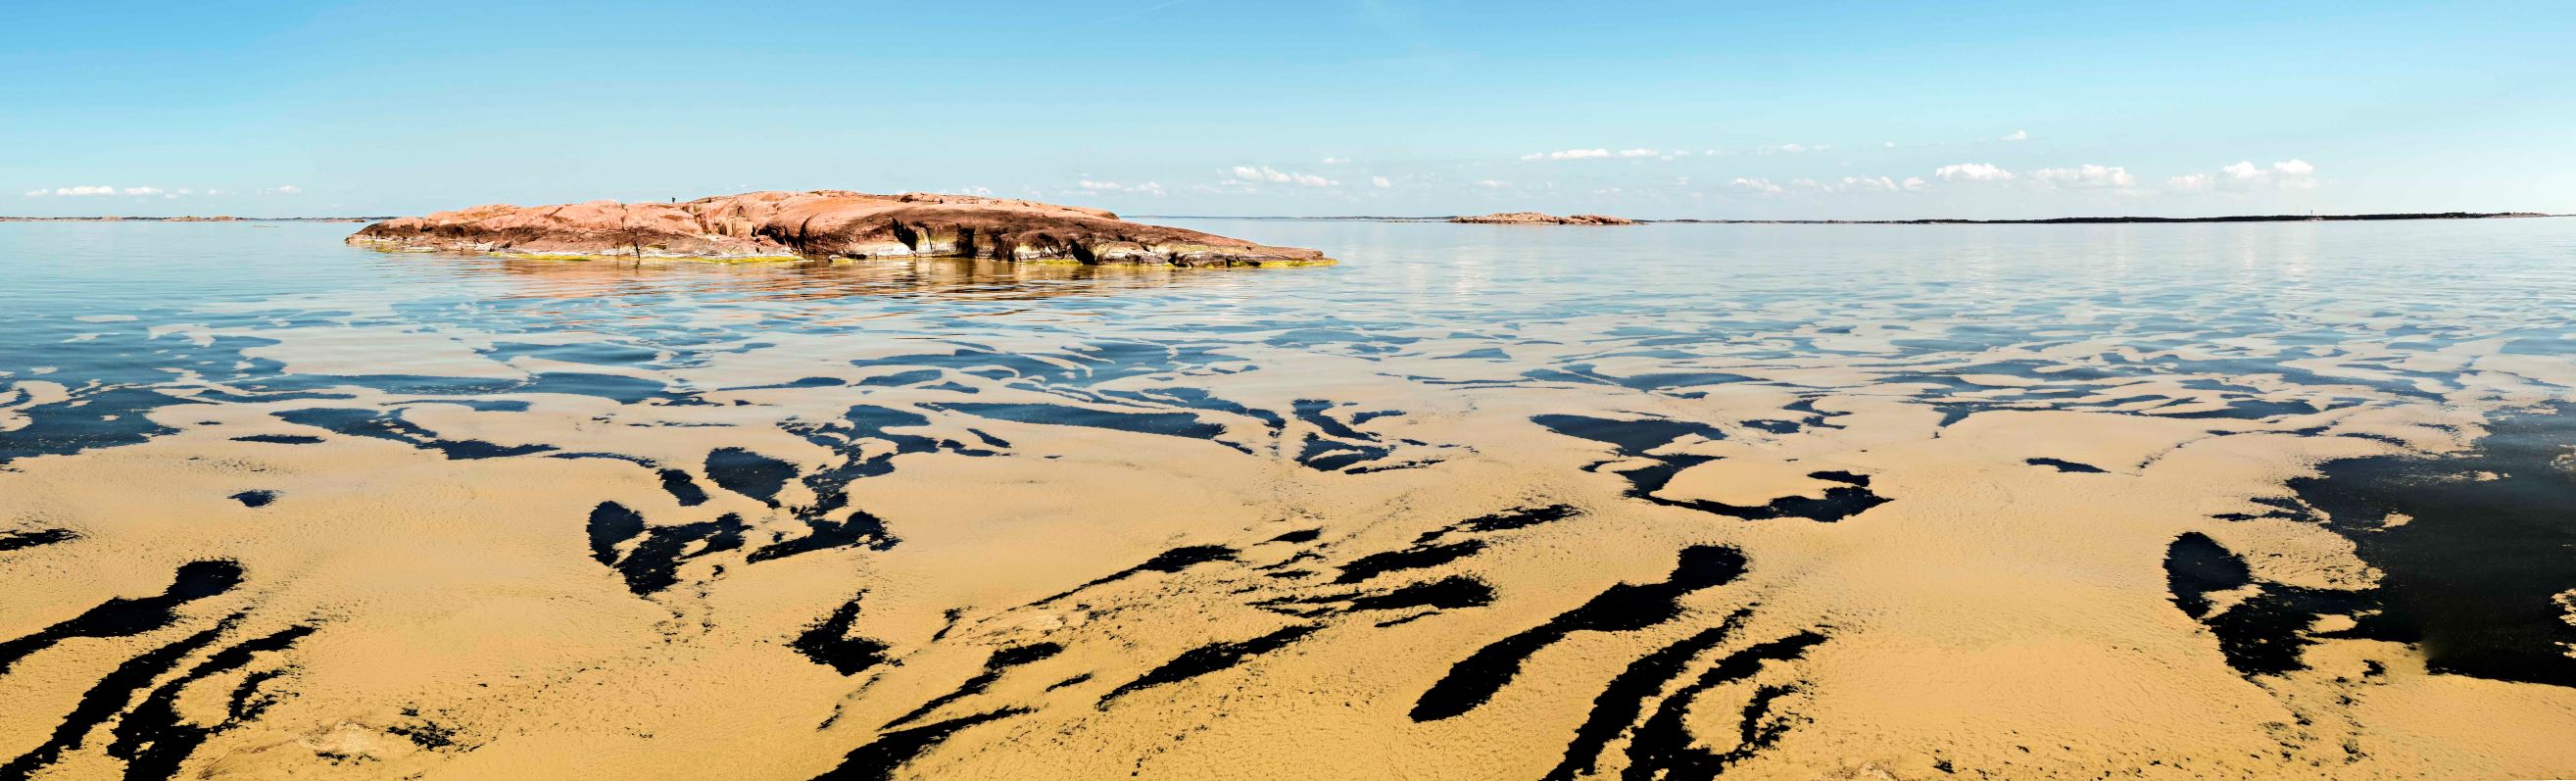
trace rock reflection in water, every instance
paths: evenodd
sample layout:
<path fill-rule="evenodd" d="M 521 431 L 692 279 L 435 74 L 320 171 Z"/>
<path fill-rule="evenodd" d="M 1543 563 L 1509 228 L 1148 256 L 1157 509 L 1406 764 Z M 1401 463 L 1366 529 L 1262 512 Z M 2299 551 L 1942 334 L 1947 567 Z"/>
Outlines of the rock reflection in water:
<path fill-rule="evenodd" d="M 2576 560 L 2555 556 L 2566 462 L 2575 274 L 2557 256 L 2576 229 L 2560 222 L 2169 226 L 1648 226 L 1576 233 L 1480 226 L 1272 221 L 1206 226 L 1344 257 L 1335 268 L 1207 271 L 931 261 L 732 264 L 524 260 L 347 250 L 334 226 L 0 226 L 0 548 L 0 757 L 9 776 L 334 774 L 357 777 L 672 777 L 719 765 L 742 777 L 1326 777 L 1517 778 L 1891 775 L 2560 776 L 2576 771 L 2576 690 L 2565 653 Z"/>

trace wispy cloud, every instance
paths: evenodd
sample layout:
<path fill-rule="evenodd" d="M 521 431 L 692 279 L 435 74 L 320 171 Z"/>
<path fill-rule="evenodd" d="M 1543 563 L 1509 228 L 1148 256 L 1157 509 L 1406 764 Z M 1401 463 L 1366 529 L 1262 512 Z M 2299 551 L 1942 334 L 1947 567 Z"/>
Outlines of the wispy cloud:
<path fill-rule="evenodd" d="M 1377 188 L 1390 188 L 1392 184 L 1388 177 L 1382 176 L 1373 176 L 1370 181 L 1373 186 Z"/>
<path fill-rule="evenodd" d="M 1895 192 L 1901 189 L 1901 185 L 1890 177 L 1881 176 L 1879 177 L 1844 177 L 1841 181 L 1844 189 L 1868 192 Z"/>
<path fill-rule="evenodd" d="M 1611 157 L 1613 153 L 1606 148 L 1594 148 L 1592 149 L 1573 149 L 1550 152 L 1539 152 L 1522 155 L 1520 159 L 1524 161 L 1594 159 Z"/>
<path fill-rule="evenodd" d="M 1280 171 L 1266 166 L 1254 166 L 1238 165 L 1225 172 L 1237 180 L 1252 182 L 1264 182 L 1290 184 L 1313 187 L 1329 187 L 1338 185 L 1337 181 L 1324 177 L 1310 174 Z"/>
<path fill-rule="evenodd" d="M 1165 190 L 1159 183 L 1149 181 L 1133 185 L 1127 185 L 1116 182 L 1097 181 L 1085 178 L 1078 181 L 1078 189 L 1086 193 L 1109 192 L 1130 192 L 1160 196 L 1167 194 Z"/>
<path fill-rule="evenodd" d="M 1739 189 L 1765 195 L 1778 195 L 1785 192 L 1785 188 L 1766 178 L 1736 178 L 1730 182 L 1730 186 Z"/>
<path fill-rule="evenodd" d="M 1561 160 L 1576 160 L 1622 158 L 1628 159 L 1647 158 L 1671 159 L 1690 156 L 1691 152 L 1684 150 L 1665 151 L 1651 148 L 1634 148 L 1615 150 L 1603 147 L 1570 149 L 1548 152 L 1535 152 L 1519 156 L 1522 161 Z"/>
<path fill-rule="evenodd" d="M 2009 171 L 1990 164 L 1978 163 L 1964 163 L 1939 167 L 1934 174 L 1935 178 L 1951 182 L 1987 182 L 2008 181 L 2017 177 Z"/>
<path fill-rule="evenodd" d="M 2016 142 L 2029 140 L 2030 136 L 2025 130 L 2017 130 L 2002 137 L 1998 140 L 2009 142 Z"/>
<path fill-rule="evenodd" d="M 2302 160 L 2294 159 L 2274 163 L 2268 168 L 2259 167 L 2249 161 L 2242 161 L 2222 168 L 2216 182 L 2218 187 L 2234 190 L 2247 190 L 2267 186 L 2289 189 L 2312 189 L 2318 186 L 2314 166 Z"/>
<path fill-rule="evenodd" d="M 1485 179 L 1476 181 L 1476 186 L 1492 189 L 1506 189 L 1512 186 L 1510 182 L 1490 179 Z"/>
<path fill-rule="evenodd" d="M 2085 164 L 2074 168 L 2041 169 L 2031 172 L 2032 181 L 2044 187 L 2063 187 L 2081 189 L 2131 188 L 2137 181 L 2124 167 Z"/>
<path fill-rule="evenodd" d="M 46 196 L 65 197 L 108 196 L 118 194 L 118 188 L 110 186 L 75 186 L 50 189 L 41 188 L 24 193 L 28 197 L 42 197 Z"/>

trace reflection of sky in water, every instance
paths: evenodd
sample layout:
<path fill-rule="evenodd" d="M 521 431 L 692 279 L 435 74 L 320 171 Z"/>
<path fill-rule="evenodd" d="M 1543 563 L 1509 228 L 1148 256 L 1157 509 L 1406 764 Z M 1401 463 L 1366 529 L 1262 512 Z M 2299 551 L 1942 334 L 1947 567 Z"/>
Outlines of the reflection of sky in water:
<path fill-rule="evenodd" d="M 12 225 L 0 237 L 5 352 L 0 371 L 72 384 L 169 382 L 175 368 L 226 378 L 204 351 L 258 342 L 261 331 L 357 327 L 402 331 L 498 358 L 491 344 L 538 335 L 557 360 L 646 368 L 696 363 L 709 351 L 755 350 L 763 332 L 880 335 L 974 343 L 993 334 L 1066 333 L 1157 339 L 1233 339 L 1236 332 L 1343 331 L 1345 340 L 1318 349 L 1371 351 L 1390 360 L 1457 347 L 1546 346 L 1515 360 L 1560 364 L 1637 356 L 1685 363 L 1697 356 L 1786 355 L 1827 349 L 1855 329 L 1885 339 L 1879 357 L 1896 360 L 2013 345 L 2041 348 L 2105 335 L 2146 350 L 2191 347 L 2261 362 L 2308 356 L 2243 339 L 2310 347 L 2360 339 L 2401 355 L 2436 351 L 2467 340 L 2507 338 L 2507 354 L 2563 344 L 2563 307 L 2576 300 L 2576 275 L 2562 265 L 2570 222 L 2552 221 L 2166 226 L 1656 226 L 1619 230 L 1220 220 L 1191 226 L 1325 248 L 1349 262 L 1334 268 L 1219 272 L 930 262 L 823 265 L 624 264 L 376 254 L 337 245 L 347 225 Z M 332 374 L 363 374 L 367 335 L 358 334 Z M 1441 349 L 1349 340 L 1349 335 L 1399 333 Z M 263 367 L 242 364 L 228 380 L 256 379 Z"/>
<path fill-rule="evenodd" d="M 1839 639 L 1883 617 L 2000 608 L 1919 631 L 1954 649 L 2018 633 L 2168 638 L 2205 628 L 2233 676 L 2298 672 L 2300 648 L 2329 639 L 2427 639 L 2429 667 L 2497 680 L 2574 683 L 2555 594 L 2576 586 L 2552 512 L 2576 495 L 2559 466 L 2575 417 L 2543 411 L 2575 385 L 2576 221 L 2082 226 L 1657 226 L 1589 229 L 1200 219 L 1187 227 L 1327 251 L 1345 264 L 1316 269 L 1174 270 L 920 262 L 647 265 L 373 253 L 337 243 L 354 225 L 0 225 L 0 465 L 74 453 L 20 477 L 41 483 L 127 450 L 366 453 L 400 467 L 350 480 L 427 499 L 480 464 L 621 478 L 545 486 L 542 499 L 593 506 L 588 518 L 534 518 L 549 548 L 475 548 L 475 554 L 616 571 L 615 596 L 655 601 L 752 665 L 822 663 L 847 676 L 898 655 L 981 648 L 1042 624 L 1066 642 L 1111 645 L 1096 689 L 1030 720 L 1110 712 L 1111 702 L 1290 646 L 1372 642 L 1353 612 L 1406 610 L 1375 629 L 1564 590 L 1558 566 L 1509 534 L 1581 551 L 1571 570 L 1624 581 L 1516 635 L 1434 634 L 1404 653 L 1447 665 L 1389 685 L 1387 733 L 1503 705 L 1521 660 L 1562 639 L 1694 623 L 1712 653 L 1737 621 L 1769 622 L 1736 664 L 1806 674 L 1805 653 L 1919 653 Z M 1228 641 L 1144 659 L 1161 634 L 1059 625 L 1048 603 L 973 603 L 1033 550 L 1066 569 L 1014 585 L 1127 610 L 1227 611 Z M 853 582 L 793 579 L 830 612 L 748 615 L 690 598 L 844 554 L 846 563 L 978 561 L 962 574 Z M 153 464 L 173 480 L 238 481 L 213 495 L 278 518 L 330 496 L 269 491 L 259 468 Z M 2164 585 L 2180 612 L 2139 618 L 2081 598 L 2101 574 L 2149 567 L 2160 558 Z M 86 517 L 0 540 L 48 555 L 159 544 Z M 1137 601 L 1117 593 L 1123 580 L 1248 567 L 1256 549 L 1277 552 L 1266 572 Z M 853 592 L 944 617 L 942 640 L 893 633 Z M 383 541 L 366 537 L 206 543 L 252 559 Z M 1740 576 L 1773 579 L 1724 619 L 1681 607 Z M 2252 474 L 2308 453 L 2338 454 L 2312 479 Z M 1693 744 L 1672 722 L 1626 750 L 1681 753 Z M 939 686 L 912 682 L 869 695 L 935 709 Z M 1381 592 L 1333 591 L 1463 564 L 1462 570 Z M 865 742 L 864 726 L 808 736 L 835 756 Z M 1617 735 L 1629 722 L 1607 705 L 1584 717 L 1587 734 Z M 1664 684 L 1625 681 L 1601 693 L 1643 707 Z M 310 605 L 258 603 L 260 621 L 302 621 Z M 1993 578 L 1943 592 L 1914 584 L 1952 576 Z M 1702 544 L 1710 529 L 1760 528 L 1724 545 Z M 2483 422 L 2499 432 L 2477 453 L 2458 452 Z M 1642 644 L 1592 661 L 1646 664 Z M 532 699 L 495 704 L 480 716 L 499 723 Z M 1829 711 L 1799 716 L 1800 729 L 1836 729 Z M 486 502 L 518 517 L 498 480 Z M 1577 738 L 1565 762 L 1605 749 Z"/>
<path fill-rule="evenodd" d="M 1107 328 L 1181 329 L 1207 322 L 1336 323 L 1508 328 L 1588 316 L 1705 321 L 1751 310 L 1811 312 L 1814 319 L 1988 320 L 2042 314 L 2142 318 L 2188 316 L 2191 326 L 2252 333 L 2260 323 L 2317 324 L 2353 318 L 2446 313 L 2426 326 L 2547 327 L 2541 309 L 2566 303 L 2575 282 L 2561 266 L 2567 222 L 2529 222 L 2163 226 L 1663 226 L 1595 231 L 1406 224 L 1202 221 L 1193 226 L 1327 248 L 1349 261 L 1336 269 L 1219 273 L 942 263 L 811 266 L 676 264 L 654 266 L 423 256 L 385 256 L 342 247 L 333 240 L 346 225 L 14 225 L 0 235 L 0 263 L 13 283 L 1 294 L 19 344 L 151 325 L 350 321 L 459 327 L 494 332 L 600 326 L 608 338 L 652 340 L 655 323 L 762 320 L 770 327 L 890 316 L 939 318 L 968 329 L 1024 319 L 1059 324 L 1117 315 Z M 79 321 L 77 315 L 141 315 L 132 326 Z"/>
<path fill-rule="evenodd" d="M 2182 371 L 2251 374 L 2356 348 L 2374 353 L 2353 359 L 2394 372 L 2406 359 L 2481 340 L 2506 340 L 2470 352 L 2546 355 L 2567 344 L 2564 307 L 2576 302 L 2576 274 L 2562 265 L 2572 223 L 2554 220 L 2332 224 L 2085 226 L 1666 226 L 1595 230 L 1407 224 L 1208 220 L 1190 226 L 1327 249 L 1348 262 L 1330 269 L 1187 271 L 934 262 L 819 265 L 570 262 L 370 253 L 337 244 L 347 225 L 13 225 L 1 232 L 0 371 L 98 393 L 112 386 L 187 384 L 193 378 L 270 386 L 288 372 L 504 378 L 532 373 L 498 363 L 533 356 L 557 370 L 585 365 L 649 373 L 765 349 L 764 334 L 837 335 L 862 342 L 923 341 L 919 351 L 1061 349 L 1089 340 L 1211 343 L 1251 341 L 1378 359 L 1395 375 L 1482 383 L 1590 372 L 1624 378 L 1705 369 L 1705 359 L 1796 364 L 1800 358 L 1865 355 L 1889 367 L 1998 349 L 2131 348 L 2166 358 L 2083 357 L 2081 361 L 2122 375 Z"/>

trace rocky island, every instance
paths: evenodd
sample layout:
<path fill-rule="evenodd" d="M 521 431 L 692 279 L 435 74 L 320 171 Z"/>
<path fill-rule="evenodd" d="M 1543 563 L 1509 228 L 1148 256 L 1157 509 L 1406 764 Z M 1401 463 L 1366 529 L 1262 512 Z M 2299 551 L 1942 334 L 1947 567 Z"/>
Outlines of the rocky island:
<path fill-rule="evenodd" d="M 1535 212 L 1510 212 L 1473 216 L 1452 217 L 1448 221 L 1454 223 L 1484 224 L 1545 225 L 1637 225 L 1637 221 L 1618 217 L 1594 214 L 1580 214 L 1568 216 L 1558 216 Z"/>
<path fill-rule="evenodd" d="M 1316 250 L 1270 246 L 1190 230 L 1128 222 L 1105 210 L 978 196 L 920 193 L 885 195 L 821 189 L 807 192 L 765 191 L 671 203 L 591 202 L 544 206 L 488 205 L 370 224 L 345 240 L 350 244 L 394 251 L 456 251 L 559 258 L 621 257 L 726 260 L 855 258 L 972 258 L 1014 262 L 1197 266 L 1327 265 L 1336 262 Z"/>

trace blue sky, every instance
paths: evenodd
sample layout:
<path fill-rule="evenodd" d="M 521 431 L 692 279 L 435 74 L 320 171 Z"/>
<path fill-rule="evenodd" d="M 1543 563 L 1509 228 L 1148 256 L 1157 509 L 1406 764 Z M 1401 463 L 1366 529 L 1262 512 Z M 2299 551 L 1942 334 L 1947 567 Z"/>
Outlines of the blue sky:
<path fill-rule="evenodd" d="M 2564 2 L 1984 3 L 1459 2 L 1134 0 L 942 3 L 310 3 L 13 3 L 0 58 L 0 214 L 411 214 L 478 203 L 665 199 L 760 189 L 985 192 L 1152 214 L 1425 215 L 1532 209 L 1668 218 L 1882 218 L 2528 209 L 2576 213 L 2576 15 Z"/>

